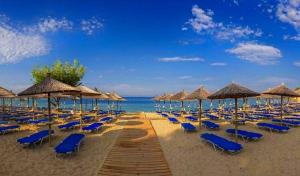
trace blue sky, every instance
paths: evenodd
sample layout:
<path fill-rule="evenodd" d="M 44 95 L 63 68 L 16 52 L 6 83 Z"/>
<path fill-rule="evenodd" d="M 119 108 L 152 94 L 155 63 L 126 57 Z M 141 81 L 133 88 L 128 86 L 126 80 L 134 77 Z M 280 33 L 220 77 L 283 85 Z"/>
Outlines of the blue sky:
<path fill-rule="evenodd" d="M 299 74 L 300 64 L 300 0 L 255 0 L 251 1 L 243 0 L 182 1 L 156 0 L 140 1 L 136 0 L 120 1 L 113 0 L 107 1 L 16 1 L 0 1 L 0 85 L 18 92 L 32 84 L 31 71 L 34 66 L 41 65 L 49 65 L 59 58 L 65 61 L 70 61 L 76 57 L 88 69 L 82 82 L 89 87 L 97 87 L 106 91 L 116 91 L 125 96 L 151 96 L 167 92 L 176 92 L 184 89 L 190 92 L 203 84 L 209 91 L 214 91 L 233 81 L 258 91 L 284 83 L 292 88 L 300 86 Z"/>

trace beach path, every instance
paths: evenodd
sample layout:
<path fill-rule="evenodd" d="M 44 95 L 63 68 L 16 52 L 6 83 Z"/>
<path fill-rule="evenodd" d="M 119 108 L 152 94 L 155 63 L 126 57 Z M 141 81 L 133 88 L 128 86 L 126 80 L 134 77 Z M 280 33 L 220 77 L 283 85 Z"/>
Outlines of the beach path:
<path fill-rule="evenodd" d="M 109 175 L 111 176 L 124 175 L 172 175 L 167 162 L 162 151 L 158 138 L 151 124 L 150 120 L 144 119 L 142 115 L 138 114 L 131 114 L 133 115 L 123 117 L 124 123 L 119 125 L 124 125 L 124 127 L 111 150 L 105 160 L 103 164 L 98 173 L 98 175 Z"/>

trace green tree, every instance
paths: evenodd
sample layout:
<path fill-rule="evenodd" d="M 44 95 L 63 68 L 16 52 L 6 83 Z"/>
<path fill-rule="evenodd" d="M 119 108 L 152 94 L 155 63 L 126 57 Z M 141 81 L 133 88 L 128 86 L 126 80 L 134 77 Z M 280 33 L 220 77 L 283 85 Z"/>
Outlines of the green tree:
<path fill-rule="evenodd" d="M 38 67 L 37 65 L 32 71 L 32 76 L 34 80 L 35 83 L 39 83 L 43 81 L 46 77 L 48 72 L 49 74 L 50 72 L 51 77 L 66 84 L 73 86 L 78 86 L 85 73 L 85 67 L 78 62 L 79 61 L 75 59 L 71 65 L 69 62 L 62 63 L 59 59 L 50 67 L 46 66 Z M 50 103 L 57 107 L 58 112 L 59 110 L 60 102 L 61 98 L 57 97 L 52 99 L 54 100 Z"/>
<path fill-rule="evenodd" d="M 46 66 L 38 67 L 37 65 L 32 71 L 32 75 L 35 83 L 39 83 L 43 81 L 48 73 L 50 73 L 52 78 L 72 86 L 76 86 L 80 84 L 80 82 L 83 77 L 85 73 L 85 67 L 78 62 L 79 61 L 75 59 L 71 65 L 69 62 L 62 63 L 59 59 L 50 67 Z"/>

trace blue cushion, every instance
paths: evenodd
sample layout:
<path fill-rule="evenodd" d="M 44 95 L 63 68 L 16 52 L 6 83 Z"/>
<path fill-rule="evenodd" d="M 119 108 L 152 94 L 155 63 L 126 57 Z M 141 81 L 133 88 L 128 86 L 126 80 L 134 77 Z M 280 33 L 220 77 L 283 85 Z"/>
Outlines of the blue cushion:
<path fill-rule="evenodd" d="M 182 123 L 181 125 L 184 129 L 186 131 L 196 131 L 196 127 L 190 123 Z"/>
<path fill-rule="evenodd" d="M 251 132 L 243 130 L 237 130 L 237 135 L 244 138 L 252 140 L 256 140 L 261 138 L 263 135 L 259 133 Z M 230 134 L 235 134 L 235 129 L 227 129 L 226 132 Z"/>
<path fill-rule="evenodd" d="M 208 121 L 202 121 L 202 123 L 206 128 L 215 129 L 219 129 L 219 125 L 215 123 Z"/>
<path fill-rule="evenodd" d="M 57 154 L 67 154 L 75 152 L 78 148 L 80 144 L 80 142 L 84 139 L 85 135 L 83 134 L 78 133 L 74 133 L 65 138 L 62 142 L 55 147 L 55 149 L 54 149 Z"/>
<path fill-rule="evenodd" d="M 287 132 L 290 128 L 285 126 L 281 126 L 268 123 L 257 123 L 257 126 L 260 127 L 269 129 L 281 132 Z"/>
<path fill-rule="evenodd" d="M 91 124 L 82 128 L 82 130 L 87 131 L 93 131 L 99 129 L 103 124 L 104 123 L 97 122 L 92 124 Z"/>

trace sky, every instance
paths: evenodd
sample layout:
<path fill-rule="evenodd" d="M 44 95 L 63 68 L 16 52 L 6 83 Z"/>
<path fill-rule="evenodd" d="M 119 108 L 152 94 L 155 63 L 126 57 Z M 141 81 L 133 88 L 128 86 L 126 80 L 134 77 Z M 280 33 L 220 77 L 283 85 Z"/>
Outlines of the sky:
<path fill-rule="evenodd" d="M 232 82 L 237 83 L 257 91 L 261 91 L 279 84 L 283 83 L 292 88 L 300 86 L 299 76 L 300 72 L 300 0 L 213 0 L 209 1 L 197 0 L 178 1 L 174 0 L 126 0 L 78 0 L 68 1 L 58 0 L 40 1 L 36 0 L 18 1 L 12 0 L 8 1 L 0 0 L 0 86 L 19 92 L 33 84 L 31 70 L 36 66 L 51 65 L 58 59 L 65 61 L 76 59 L 86 67 L 86 73 L 81 83 L 91 88 L 96 87 L 105 91 L 116 91 L 124 96 L 155 96 L 165 92 L 192 91 L 202 85 L 212 92 L 217 90 Z"/>

